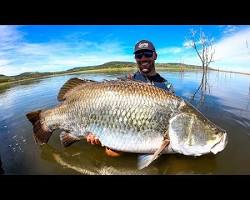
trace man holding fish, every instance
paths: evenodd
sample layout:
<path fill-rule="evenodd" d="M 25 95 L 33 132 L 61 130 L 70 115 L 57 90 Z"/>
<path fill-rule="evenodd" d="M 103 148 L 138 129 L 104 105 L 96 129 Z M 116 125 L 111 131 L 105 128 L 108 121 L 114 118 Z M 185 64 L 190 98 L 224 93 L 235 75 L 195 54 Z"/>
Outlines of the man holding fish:
<path fill-rule="evenodd" d="M 168 91 L 174 94 L 174 90 L 172 84 L 170 83 L 156 72 L 155 65 L 155 60 L 157 59 L 157 55 L 155 47 L 152 42 L 151 42 L 147 40 L 140 40 L 142 41 L 137 42 L 134 48 L 134 54 L 136 62 L 138 66 L 138 70 L 137 72 L 133 74 L 129 74 L 122 79 L 125 79 L 136 80 L 145 82 Z M 88 142 L 92 144 L 100 145 L 100 141 L 99 140 L 93 133 L 89 133 L 86 137 L 87 141 Z M 106 148 L 105 153 L 106 151 L 106 154 L 112 157 L 120 156 L 122 152 L 119 152 Z"/>
<path fill-rule="evenodd" d="M 55 130 L 62 130 L 60 137 L 61 143 L 66 147 L 82 139 L 85 139 L 92 144 L 100 144 L 106 148 L 106 152 L 109 156 L 118 157 L 122 152 L 139 153 L 138 162 L 138 168 L 141 169 L 145 168 L 162 154 L 177 153 L 190 156 L 199 156 L 210 153 L 216 154 L 224 149 L 227 143 L 227 135 L 226 131 L 215 124 L 208 119 L 198 110 L 182 98 L 175 95 L 172 86 L 155 71 L 155 60 L 158 58 L 153 45 L 150 41 L 143 40 L 136 44 L 134 52 L 139 71 L 133 75 L 129 75 L 125 80 L 115 80 L 98 82 L 91 80 L 72 78 L 65 83 L 61 88 L 57 97 L 60 104 L 52 108 L 30 112 L 25 115 L 33 125 L 33 131 L 36 142 L 41 145 L 46 144 Z"/>

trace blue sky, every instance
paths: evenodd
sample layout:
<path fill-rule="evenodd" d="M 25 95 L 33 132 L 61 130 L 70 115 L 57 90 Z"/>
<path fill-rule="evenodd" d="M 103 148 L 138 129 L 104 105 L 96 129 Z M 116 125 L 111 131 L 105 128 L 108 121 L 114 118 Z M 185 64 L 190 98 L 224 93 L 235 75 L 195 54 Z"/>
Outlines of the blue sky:
<path fill-rule="evenodd" d="M 215 57 L 211 67 L 228 70 L 244 72 L 250 73 L 250 26 L 218 25 L 195 26 L 181 25 L 88 25 L 81 26 L 79 25 L 51 25 L 47 26 L 43 25 L 8 26 L 4 25 L 0 25 L 0 74 L 9 75 L 16 75 L 24 72 L 35 71 L 43 72 L 67 70 L 74 67 L 98 65 L 111 61 L 129 61 L 134 62 L 133 49 L 136 42 L 142 39 L 147 39 L 152 41 L 155 45 L 158 54 L 158 58 L 156 62 L 161 63 L 182 62 L 188 64 L 200 65 L 200 61 L 193 49 L 186 46 L 190 29 L 202 30 L 214 41 Z"/>

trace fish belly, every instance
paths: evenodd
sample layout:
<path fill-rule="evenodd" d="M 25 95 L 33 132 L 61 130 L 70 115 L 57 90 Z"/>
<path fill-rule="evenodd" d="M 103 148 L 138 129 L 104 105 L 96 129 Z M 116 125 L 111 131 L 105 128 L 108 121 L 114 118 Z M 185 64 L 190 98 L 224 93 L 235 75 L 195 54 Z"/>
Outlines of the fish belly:
<path fill-rule="evenodd" d="M 161 133 L 157 132 L 153 132 L 153 130 L 147 130 L 151 133 L 136 132 L 133 130 L 125 130 L 113 129 L 102 127 L 95 126 L 91 126 L 90 125 L 89 130 L 93 130 L 90 132 L 94 132 L 101 142 L 102 145 L 110 148 L 114 150 L 126 152 L 141 153 L 152 153 L 156 151 L 159 146 L 160 146 L 163 139 L 163 137 Z"/>

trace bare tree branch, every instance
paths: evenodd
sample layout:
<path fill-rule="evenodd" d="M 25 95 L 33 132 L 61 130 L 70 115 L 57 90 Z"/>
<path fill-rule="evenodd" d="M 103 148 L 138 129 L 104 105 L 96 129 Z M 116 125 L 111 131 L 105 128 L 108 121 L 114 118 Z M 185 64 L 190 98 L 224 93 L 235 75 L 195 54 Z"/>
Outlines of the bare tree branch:
<path fill-rule="evenodd" d="M 208 38 L 202 30 L 200 29 L 199 35 L 197 38 L 197 31 L 196 31 L 192 29 L 190 31 L 191 35 L 190 39 L 192 48 L 193 48 L 201 61 L 203 73 L 202 79 L 200 84 L 198 88 L 192 97 L 193 100 L 196 94 L 197 94 L 200 89 L 201 91 L 201 102 L 205 101 L 204 100 L 204 94 L 206 90 L 208 85 L 208 80 L 207 82 L 208 77 L 207 72 L 208 74 L 208 67 L 212 61 L 213 62 L 214 62 L 213 58 L 214 58 L 215 51 L 213 47 L 212 39 Z"/>

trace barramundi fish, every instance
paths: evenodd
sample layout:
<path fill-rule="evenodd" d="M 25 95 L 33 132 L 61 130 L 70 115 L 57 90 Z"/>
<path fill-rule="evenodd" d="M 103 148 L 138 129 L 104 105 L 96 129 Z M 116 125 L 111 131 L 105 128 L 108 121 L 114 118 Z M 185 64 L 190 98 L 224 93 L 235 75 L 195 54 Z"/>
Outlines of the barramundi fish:
<path fill-rule="evenodd" d="M 189 103 L 183 99 L 160 88 L 139 81 L 123 80 L 114 80 L 98 82 L 87 80 L 83 80 L 76 78 L 72 78 L 65 83 L 58 94 L 58 99 L 61 103 L 56 107 L 49 109 L 31 112 L 26 115 L 33 125 L 34 138 L 38 144 L 43 144 L 47 143 L 53 131 L 57 129 L 62 130 L 60 137 L 61 141 L 64 146 L 68 146 L 77 141 L 85 137 L 90 132 L 96 134 L 102 145 L 111 149 L 124 152 L 139 153 L 138 168 L 141 169 L 147 166 L 162 154 L 171 153 L 178 153 L 191 156 L 198 156 L 210 153 L 216 154 L 224 149 L 227 143 L 227 135 L 226 131 L 216 125 L 209 120 L 199 111 Z"/>

